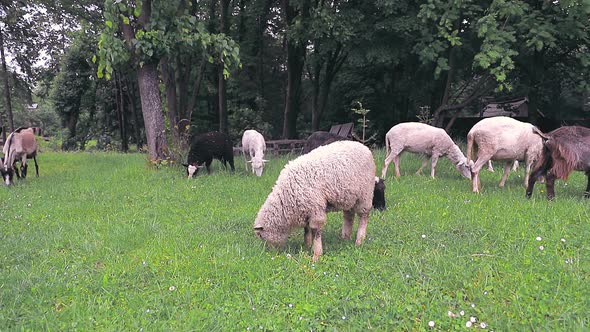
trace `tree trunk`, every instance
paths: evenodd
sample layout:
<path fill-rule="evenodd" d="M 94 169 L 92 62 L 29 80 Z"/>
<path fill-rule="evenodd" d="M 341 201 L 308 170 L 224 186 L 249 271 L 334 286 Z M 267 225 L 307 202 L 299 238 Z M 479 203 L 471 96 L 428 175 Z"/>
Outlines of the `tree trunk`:
<path fill-rule="evenodd" d="M 11 96 L 9 82 L 9 77 L 7 69 L 5 56 L 4 49 L 4 42 L 2 30 L 0 28 L 0 54 L 1 58 L 3 75 L 4 85 L 5 102 L 6 112 L 10 132 L 13 132 L 15 128 L 14 129 L 13 113 L 12 109 Z"/>
<path fill-rule="evenodd" d="M 142 149 L 143 143 L 143 137 L 141 131 L 141 119 L 137 110 L 136 101 L 135 86 L 132 81 L 128 81 L 125 79 L 124 81 L 127 92 L 128 103 L 133 117 L 134 126 L 132 126 L 136 145 L 138 150 Z"/>
<path fill-rule="evenodd" d="M 155 162 L 165 159 L 169 157 L 163 116 L 161 110 L 161 102 L 159 92 L 159 83 L 156 63 L 145 63 L 138 71 L 138 80 L 144 124 L 147 138 L 147 142 L 150 159 Z"/>
<path fill-rule="evenodd" d="M 145 130 L 149 155 L 152 162 L 157 162 L 169 158 L 169 152 L 167 142 L 161 101 L 159 93 L 159 82 L 156 61 L 150 62 L 146 62 L 139 66 L 137 74 Z M 152 0 L 143 0 L 140 14 L 137 20 L 137 24 L 136 29 L 146 29 L 150 22 Z M 122 24 L 122 31 L 128 47 L 132 53 L 136 51 L 133 43 L 135 32 L 132 26 L 128 24 Z"/>
<path fill-rule="evenodd" d="M 287 51 L 287 82 L 285 102 L 284 117 L 282 138 L 297 138 L 297 133 L 296 126 L 297 118 L 300 110 L 301 88 L 301 82 L 303 71 L 306 48 L 304 40 L 294 40 L 285 35 Z M 287 26 L 292 24 L 297 15 L 295 8 L 290 5 L 289 0 L 282 0 L 282 4 L 285 15 L 285 21 Z M 303 2 L 300 16 L 306 19 L 308 8 L 308 1 Z"/>
<path fill-rule="evenodd" d="M 122 152 L 128 152 L 129 148 L 128 143 L 128 139 L 126 125 L 125 107 L 124 94 L 119 74 L 116 74 L 116 84 L 118 93 L 117 94 L 117 103 L 116 101 L 119 129 L 121 140 L 121 148 Z"/>
<path fill-rule="evenodd" d="M 68 129 L 68 137 L 64 140 L 63 140 L 61 149 L 65 151 L 73 150 L 77 148 L 76 136 L 77 132 L 77 124 L 79 117 L 79 105 L 74 105 L 76 106 L 71 108 L 78 110 L 71 112 L 66 124 L 66 128 Z"/>
<path fill-rule="evenodd" d="M 163 58 L 160 62 L 161 73 L 165 87 L 166 102 L 168 110 L 167 114 L 173 136 L 174 144 L 177 147 L 179 147 L 180 141 L 178 121 L 177 108 L 177 99 L 176 86 L 175 75 L 174 71 L 170 66 L 168 58 Z"/>
<path fill-rule="evenodd" d="M 439 107 L 435 111 L 433 115 L 433 125 L 437 127 L 442 127 L 444 122 L 445 105 L 446 107 L 449 102 L 452 86 L 452 82 L 454 78 L 454 73 L 455 71 L 454 66 L 453 47 L 449 51 L 448 62 L 449 68 L 445 82 L 444 93 Z"/>
<path fill-rule="evenodd" d="M 226 133 L 228 132 L 228 116 L 227 111 L 226 88 L 226 83 L 224 75 L 224 71 L 225 67 L 223 59 L 223 55 L 221 53 L 220 58 L 220 63 L 218 67 L 218 90 L 219 124 L 219 131 Z M 220 32 L 226 35 L 227 31 L 228 10 L 229 1 L 227 0 L 220 0 Z"/>

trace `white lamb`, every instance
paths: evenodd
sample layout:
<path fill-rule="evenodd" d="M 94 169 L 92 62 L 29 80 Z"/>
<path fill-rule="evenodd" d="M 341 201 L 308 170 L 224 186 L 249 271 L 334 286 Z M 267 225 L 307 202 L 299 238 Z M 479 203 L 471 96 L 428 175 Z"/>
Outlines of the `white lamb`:
<path fill-rule="evenodd" d="M 251 163 L 252 172 L 261 177 L 265 164 L 268 160 L 263 159 L 266 148 L 264 137 L 260 133 L 255 130 L 247 130 L 243 133 L 242 142 L 242 153 L 244 157 L 246 171 L 248 171 L 248 163 Z M 251 160 L 247 162 L 246 153 L 247 151 L 250 156 Z"/>
<path fill-rule="evenodd" d="M 487 118 L 480 121 L 472 127 L 467 136 L 467 158 L 471 169 L 472 187 L 473 192 L 479 193 L 480 185 L 479 173 L 482 167 L 490 160 L 500 160 L 505 161 L 504 171 L 499 186 L 503 187 L 510 171 L 510 168 L 513 160 L 525 160 L 525 175 L 524 184 L 527 185 L 531 168 L 534 162 L 538 160 L 543 148 L 541 133 L 534 125 L 522 122 L 509 117 L 500 116 L 498 117 Z M 474 162 L 470 157 L 477 151 L 477 158 Z"/>
<path fill-rule="evenodd" d="M 364 241 L 375 185 L 375 165 L 371 151 L 361 143 L 350 141 L 339 141 L 318 148 L 289 162 L 281 172 L 272 191 L 258 212 L 254 225 L 256 235 L 274 247 L 283 246 L 293 228 L 303 227 L 305 244 L 310 248 L 313 238 L 313 260 L 317 261 L 322 253 L 322 230 L 326 222 L 326 212 L 342 210 L 344 216 L 342 234 L 343 239 L 350 239 L 355 213 L 360 216 L 355 245 L 360 245 Z"/>
<path fill-rule="evenodd" d="M 455 166 L 460 173 L 466 178 L 470 178 L 470 172 L 466 162 L 466 158 L 459 148 L 448 135 L 445 130 L 422 123 L 414 122 L 409 122 L 396 125 L 387 132 L 385 140 L 386 146 L 386 156 L 381 177 L 385 178 L 388 166 L 393 160 L 395 168 L 395 176 L 400 177 L 399 161 L 401 153 L 405 151 L 425 155 L 426 157 L 416 174 L 420 174 L 425 167 L 430 156 L 431 160 L 431 177 L 434 179 L 437 162 L 439 157 L 446 156 Z"/>

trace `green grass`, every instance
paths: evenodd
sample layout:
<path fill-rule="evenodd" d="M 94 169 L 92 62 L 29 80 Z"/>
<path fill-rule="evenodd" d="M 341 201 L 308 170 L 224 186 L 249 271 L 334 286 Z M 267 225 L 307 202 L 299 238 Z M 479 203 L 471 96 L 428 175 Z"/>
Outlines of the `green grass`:
<path fill-rule="evenodd" d="M 244 173 L 242 159 L 236 159 L 236 175 L 222 170 L 218 161 L 214 161 L 212 175 L 187 181 L 180 166 L 156 170 L 149 167 L 144 154 L 62 153 L 45 152 L 39 156 L 41 176 L 19 181 L 12 188 L 0 187 L 0 330 L 172 330 L 176 331 L 313 330 L 341 331 L 378 330 L 429 330 L 428 321 L 435 321 L 434 330 L 464 330 L 470 315 L 487 324 L 486 331 L 573 331 L 590 329 L 590 248 L 589 201 L 582 198 L 585 182 L 584 174 L 574 174 L 569 181 L 556 184 L 557 200 L 546 202 L 543 185 L 538 185 L 531 201 L 525 198 L 522 184 L 523 168 L 509 177 L 506 188 L 497 188 L 501 165 L 495 173 L 482 171 L 483 194 L 471 194 L 469 181 L 461 178 L 446 159 L 440 161 L 436 179 L 413 175 L 421 160 L 414 155 L 402 155 L 402 179 L 393 179 L 393 164 L 387 182 L 387 211 L 372 213 L 366 242 L 360 247 L 340 239 L 341 213 L 331 213 L 324 235 L 324 255 L 313 265 L 310 251 L 303 247 L 302 231 L 295 231 L 284 251 L 269 251 L 251 230 L 256 214 L 288 158 L 272 159 L 261 179 Z M 383 161 L 383 151 L 375 152 L 379 172 Z M 448 317 L 448 310 L 458 315 L 462 309 L 466 316 Z"/>

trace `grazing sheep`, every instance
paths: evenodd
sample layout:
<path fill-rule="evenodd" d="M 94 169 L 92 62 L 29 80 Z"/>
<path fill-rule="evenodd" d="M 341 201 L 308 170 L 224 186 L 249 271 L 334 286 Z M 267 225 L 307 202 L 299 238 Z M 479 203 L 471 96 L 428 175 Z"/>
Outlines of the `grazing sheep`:
<path fill-rule="evenodd" d="M 9 135 L 3 148 L 4 158 L 4 162 L 2 171 L 2 175 L 6 184 L 9 185 L 12 183 L 13 174 L 16 174 L 19 179 L 22 173 L 22 178 L 26 178 L 28 166 L 27 163 L 27 158 L 32 158 L 35 162 L 36 176 L 39 177 L 39 170 L 36 157 L 37 151 L 37 142 L 32 128 L 24 127 L 20 127 Z M 21 161 L 21 174 L 19 174 L 18 168 L 15 166 L 17 161 Z"/>
<path fill-rule="evenodd" d="M 375 187 L 375 165 L 371 151 L 359 142 L 343 141 L 320 147 L 289 162 L 281 172 L 271 192 L 258 212 L 254 225 L 255 234 L 273 247 L 284 245 L 292 229 L 303 226 L 305 243 L 310 248 L 313 239 L 313 260 L 317 261 L 322 253 L 322 231 L 328 211 L 343 211 L 344 216 L 342 234 L 343 239 L 350 239 L 355 213 L 360 217 L 355 244 L 360 245 L 364 240 Z"/>
<path fill-rule="evenodd" d="M 554 186 L 555 179 L 567 179 L 570 174 L 575 170 L 585 172 L 587 179 L 587 185 L 584 197 L 590 197 L 590 129 L 578 126 L 564 126 L 544 135 L 545 141 L 543 150 L 540 160 L 535 169 L 530 177 L 526 191 L 526 197 L 530 198 L 532 194 L 535 183 L 539 177 L 544 175 L 546 179 L 547 198 L 551 200 L 555 197 Z"/>
<path fill-rule="evenodd" d="M 504 172 L 499 185 L 500 187 L 504 187 L 513 160 L 525 160 L 525 187 L 528 182 L 530 171 L 533 164 L 538 159 L 542 149 L 542 133 L 532 124 L 519 121 L 509 117 L 499 116 L 500 117 L 485 118 L 474 125 L 467 135 L 467 158 L 471 169 L 472 189 L 474 193 L 479 193 L 480 185 L 479 173 L 482 167 L 490 160 L 501 160 L 505 161 Z M 477 158 L 474 162 L 470 157 L 477 151 Z"/>
<path fill-rule="evenodd" d="M 431 177 L 435 178 L 436 165 L 439 157 L 445 156 L 454 164 L 456 168 L 464 177 L 469 178 L 470 173 L 466 163 L 466 158 L 463 154 L 460 149 L 443 129 L 431 126 L 423 123 L 413 122 L 409 122 L 396 125 L 389 130 L 386 135 L 386 157 L 382 171 L 381 177 L 385 178 L 388 166 L 393 160 L 395 168 L 395 176 L 400 178 L 399 162 L 401 153 L 405 151 L 420 154 L 427 156 L 418 170 L 415 174 L 420 174 L 425 167 L 430 156 L 431 160 Z"/>
<path fill-rule="evenodd" d="M 328 132 L 322 131 L 316 131 L 309 136 L 306 141 L 302 150 L 302 153 L 305 154 L 320 146 L 326 145 L 338 141 L 349 140 L 349 138 Z"/>
<path fill-rule="evenodd" d="M 265 164 L 268 160 L 263 159 L 266 148 L 264 137 L 260 133 L 255 130 L 247 130 L 243 132 L 242 141 L 242 153 L 244 157 L 246 171 L 248 171 L 247 163 L 251 163 L 252 172 L 261 177 Z M 248 152 L 250 156 L 251 160 L 246 162 L 246 152 Z"/>
<path fill-rule="evenodd" d="M 200 168 L 206 167 L 208 173 L 210 174 L 210 168 L 213 158 L 219 159 L 223 164 L 226 169 L 228 161 L 233 172 L 235 170 L 234 166 L 233 145 L 230 138 L 227 134 L 215 131 L 197 135 L 192 139 L 188 156 L 187 163 L 183 164 L 187 169 L 188 178 L 196 176 Z"/>

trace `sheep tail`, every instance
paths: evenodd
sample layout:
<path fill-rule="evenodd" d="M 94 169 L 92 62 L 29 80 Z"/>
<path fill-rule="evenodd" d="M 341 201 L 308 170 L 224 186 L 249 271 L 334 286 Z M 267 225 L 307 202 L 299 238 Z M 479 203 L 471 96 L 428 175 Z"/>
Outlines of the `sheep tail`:
<path fill-rule="evenodd" d="M 535 126 L 532 127 L 533 133 L 534 133 L 538 135 L 545 141 L 549 139 L 549 136 L 548 136 L 541 131 Z"/>
<path fill-rule="evenodd" d="M 474 140 L 473 136 L 470 132 L 467 136 L 467 148 L 466 155 L 467 163 L 469 163 L 472 159 L 471 157 L 473 152 Z"/>
<path fill-rule="evenodd" d="M 390 137 L 386 136 L 385 145 L 385 157 L 386 159 L 388 155 L 389 156 L 391 149 Z"/>
<path fill-rule="evenodd" d="M 548 151 L 548 155 L 552 162 L 551 173 L 557 177 L 555 178 L 566 180 L 575 168 L 578 157 L 576 151 L 569 146 L 568 142 L 556 142 L 552 139 L 550 139 L 546 142 L 545 146 Z"/>

